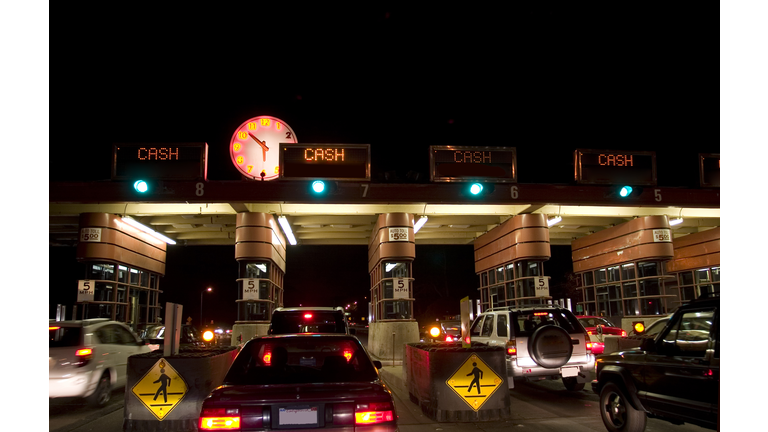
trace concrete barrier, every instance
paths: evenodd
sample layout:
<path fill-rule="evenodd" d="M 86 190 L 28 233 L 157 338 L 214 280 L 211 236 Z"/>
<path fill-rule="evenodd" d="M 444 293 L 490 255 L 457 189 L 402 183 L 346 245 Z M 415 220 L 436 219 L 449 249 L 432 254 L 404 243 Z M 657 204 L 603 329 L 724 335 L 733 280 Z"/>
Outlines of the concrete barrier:
<path fill-rule="evenodd" d="M 158 350 L 144 354 L 129 356 L 128 361 L 124 411 L 123 431 L 191 431 L 198 431 L 197 425 L 202 403 L 212 390 L 221 385 L 228 369 L 239 351 L 236 347 L 226 347 L 181 349 L 178 355 L 164 357 L 162 351 Z M 167 401 L 174 406 L 163 407 L 169 411 L 160 418 L 136 395 L 137 383 L 141 382 L 140 387 L 146 388 L 149 383 L 153 383 L 154 375 L 149 374 L 162 363 L 163 373 L 174 377 L 174 370 L 183 380 L 187 387 L 186 391 L 175 404 L 172 397 Z M 170 394 L 173 394 L 179 383 L 172 380 L 168 388 Z M 153 384 L 159 389 L 162 383 Z"/>
<path fill-rule="evenodd" d="M 504 348 L 474 345 L 470 348 L 462 348 L 460 343 L 410 343 L 405 346 L 405 358 L 403 364 L 404 377 L 411 401 L 418 404 L 426 415 L 439 422 L 484 421 L 495 421 L 511 417 L 511 401 L 507 385 L 506 361 Z"/>

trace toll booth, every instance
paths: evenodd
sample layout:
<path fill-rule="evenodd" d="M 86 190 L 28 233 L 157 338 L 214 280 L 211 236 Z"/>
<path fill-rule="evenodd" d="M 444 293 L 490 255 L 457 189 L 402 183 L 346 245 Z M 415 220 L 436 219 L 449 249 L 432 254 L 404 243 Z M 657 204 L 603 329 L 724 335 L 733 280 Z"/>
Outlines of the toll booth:
<path fill-rule="evenodd" d="M 674 257 L 666 263 L 666 269 L 668 273 L 676 278 L 680 302 L 686 302 L 696 298 L 703 294 L 720 291 L 720 226 L 706 231 L 690 234 L 673 240 Z"/>
<path fill-rule="evenodd" d="M 141 325 L 157 323 L 161 317 L 159 301 L 160 287 L 160 279 L 165 274 L 166 258 L 166 243 L 124 222 L 121 216 L 107 213 L 82 213 L 79 217 L 79 240 L 76 253 L 76 259 L 85 266 L 84 279 L 79 281 L 77 302 L 73 311 L 73 319 L 106 318 L 126 323 L 136 331 Z"/>
<path fill-rule="evenodd" d="M 630 332 L 631 320 L 640 317 L 653 317 L 671 312 L 680 300 L 676 277 L 667 271 L 667 262 L 675 256 L 668 216 L 647 216 L 638 218 L 573 241 L 571 246 L 574 273 L 577 277 L 580 298 L 576 303 L 576 314 L 602 316 Z"/>
<path fill-rule="evenodd" d="M 241 212 L 236 215 L 235 258 L 238 263 L 238 272 L 237 287 L 238 291 L 237 306 L 237 318 L 232 331 L 232 345 L 243 343 L 255 336 L 267 334 L 273 309 L 283 306 L 283 284 L 286 266 L 286 239 L 278 227 L 277 221 L 273 215 L 259 212 Z"/>
<path fill-rule="evenodd" d="M 413 290 L 412 263 L 415 257 L 415 242 L 413 228 L 413 215 L 408 213 L 390 213 L 379 215 L 373 227 L 368 250 L 368 267 L 371 283 L 371 314 L 369 328 L 368 348 L 375 356 L 385 359 L 403 359 L 403 345 L 419 341 L 418 324 L 413 316 Z"/>
<path fill-rule="evenodd" d="M 549 276 L 544 276 L 543 263 L 551 257 L 547 220 L 545 214 L 522 214 L 509 219 L 474 241 L 475 271 L 479 278 L 480 303 L 482 312 L 494 307 L 513 306 L 524 303 L 543 302 L 549 299 Z"/>

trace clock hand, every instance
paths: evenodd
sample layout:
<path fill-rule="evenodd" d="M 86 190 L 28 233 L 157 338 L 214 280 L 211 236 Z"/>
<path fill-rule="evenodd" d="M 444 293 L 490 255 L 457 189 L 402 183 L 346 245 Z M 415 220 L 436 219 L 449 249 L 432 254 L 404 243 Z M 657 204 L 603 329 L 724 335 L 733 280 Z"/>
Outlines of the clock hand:
<path fill-rule="evenodd" d="M 263 161 L 266 162 L 266 153 L 269 149 L 269 147 L 267 146 L 265 141 L 261 141 L 254 135 L 250 132 L 248 132 L 248 135 L 254 140 L 262 147 L 263 155 Z"/>

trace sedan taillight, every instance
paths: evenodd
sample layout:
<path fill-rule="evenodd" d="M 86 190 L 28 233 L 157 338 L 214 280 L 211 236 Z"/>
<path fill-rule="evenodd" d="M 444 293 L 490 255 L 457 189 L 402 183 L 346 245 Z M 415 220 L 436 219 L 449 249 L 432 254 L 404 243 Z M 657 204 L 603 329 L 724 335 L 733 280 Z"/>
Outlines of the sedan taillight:
<path fill-rule="evenodd" d="M 75 354 L 77 360 L 71 364 L 76 367 L 82 367 L 88 364 L 92 357 L 93 353 L 93 348 L 83 348 L 77 350 Z"/>
<path fill-rule="evenodd" d="M 231 430 L 240 429 L 240 420 L 239 409 L 235 408 L 203 408 L 199 420 L 198 430 Z"/>
<path fill-rule="evenodd" d="M 374 403 L 361 404 L 357 404 L 355 415 L 355 424 L 373 424 L 377 423 L 390 422 L 394 421 L 394 410 L 391 402 L 372 402 Z"/>

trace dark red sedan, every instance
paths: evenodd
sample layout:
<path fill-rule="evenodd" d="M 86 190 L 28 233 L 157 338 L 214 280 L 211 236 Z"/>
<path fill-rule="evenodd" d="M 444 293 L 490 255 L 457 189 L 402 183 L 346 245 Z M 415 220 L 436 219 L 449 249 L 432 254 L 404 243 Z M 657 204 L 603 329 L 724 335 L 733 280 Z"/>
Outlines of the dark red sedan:
<path fill-rule="evenodd" d="M 575 316 L 578 320 L 586 329 L 589 335 L 599 335 L 597 327 L 601 327 L 602 333 L 604 335 L 609 335 L 627 337 L 627 332 L 621 328 L 616 326 L 605 318 L 597 316 Z M 590 338 L 593 340 L 592 345 L 592 353 L 596 355 L 604 353 L 604 342 L 594 341 L 594 338 Z"/>
<path fill-rule="evenodd" d="M 393 432 L 397 430 L 397 417 L 392 393 L 383 383 L 377 370 L 382 363 L 371 360 L 357 337 L 341 334 L 296 334 L 254 338 L 245 344 L 231 366 L 221 386 L 213 390 L 203 403 L 199 421 L 199 430 L 236 430 L 321 429 L 325 431 L 342 430 L 349 432 L 372 431 Z"/>

